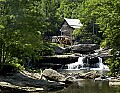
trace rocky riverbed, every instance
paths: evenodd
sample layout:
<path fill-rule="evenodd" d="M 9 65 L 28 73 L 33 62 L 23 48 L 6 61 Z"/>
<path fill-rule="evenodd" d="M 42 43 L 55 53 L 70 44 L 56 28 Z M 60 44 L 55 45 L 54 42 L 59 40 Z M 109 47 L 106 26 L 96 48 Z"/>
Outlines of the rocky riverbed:
<path fill-rule="evenodd" d="M 20 92 L 27 92 L 25 91 L 30 92 L 45 91 L 53 91 L 57 90 L 62 89 L 64 88 L 64 84 L 62 83 L 55 82 L 53 81 L 49 81 L 42 78 L 41 80 L 41 74 L 37 73 L 31 73 L 27 71 L 22 71 L 24 72 L 16 73 L 15 73 L 9 76 L 0 76 L 0 92 L 4 91 L 5 93 L 10 91 L 13 92 L 17 92 L 15 91 Z"/>
<path fill-rule="evenodd" d="M 49 91 L 56 91 L 61 90 L 73 83 L 78 81 L 87 79 L 91 79 L 95 81 L 106 80 L 110 83 L 108 84 L 114 86 L 119 85 L 120 85 L 120 80 L 119 76 L 118 78 L 112 78 L 104 76 L 105 75 L 100 74 L 95 71 L 91 71 L 84 73 L 60 73 L 52 69 L 45 69 L 41 74 L 39 73 L 31 73 L 27 71 L 23 71 L 19 73 L 15 73 L 11 75 L 7 76 L 0 76 L 0 92 L 4 91 L 3 93 L 9 92 L 9 91 L 13 92 L 17 91 L 18 92 L 32 92 Z"/>

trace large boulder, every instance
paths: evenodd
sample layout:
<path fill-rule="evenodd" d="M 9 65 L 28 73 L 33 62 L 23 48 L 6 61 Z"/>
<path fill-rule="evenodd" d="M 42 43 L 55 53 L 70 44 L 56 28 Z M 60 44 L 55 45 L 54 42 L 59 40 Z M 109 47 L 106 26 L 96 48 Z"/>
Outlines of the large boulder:
<path fill-rule="evenodd" d="M 54 81 L 60 81 L 58 82 L 62 81 L 60 82 L 65 82 L 66 79 L 65 76 L 52 69 L 45 69 L 42 74 L 42 77 L 43 75 L 46 79 Z"/>
<path fill-rule="evenodd" d="M 43 76 L 48 80 L 59 82 L 69 83 L 73 83 L 75 80 L 75 78 L 71 77 L 66 77 L 63 75 L 52 69 L 45 69 L 42 74 L 42 76 Z"/>
<path fill-rule="evenodd" d="M 77 53 L 84 52 L 91 52 L 97 49 L 99 49 L 99 45 L 95 44 L 77 44 L 79 45 L 74 45 L 71 47 L 72 51 Z"/>

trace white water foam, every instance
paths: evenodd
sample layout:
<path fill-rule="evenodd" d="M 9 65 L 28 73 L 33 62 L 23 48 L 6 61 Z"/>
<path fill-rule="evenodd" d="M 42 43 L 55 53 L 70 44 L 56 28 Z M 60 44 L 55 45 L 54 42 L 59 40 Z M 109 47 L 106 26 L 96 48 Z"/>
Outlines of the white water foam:
<path fill-rule="evenodd" d="M 77 62 L 69 64 L 67 64 L 65 69 L 68 70 L 104 70 L 109 71 L 109 67 L 108 66 L 103 64 L 102 62 L 102 58 L 98 57 L 99 61 L 100 62 L 94 62 L 96 63 L 89 64 L 89 62 L 88 58 L 86 63 L 83 63 L 83 58 L 85 57 L 79 57 Z M 64 68 L 63 67 L 63 69 L 64 69 Z"/>

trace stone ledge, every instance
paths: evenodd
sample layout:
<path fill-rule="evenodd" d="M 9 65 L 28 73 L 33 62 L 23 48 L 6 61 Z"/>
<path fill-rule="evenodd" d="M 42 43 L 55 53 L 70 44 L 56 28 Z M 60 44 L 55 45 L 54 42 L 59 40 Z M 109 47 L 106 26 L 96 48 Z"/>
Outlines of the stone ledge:
<path fill-rule="evenodd" d="M 0 82 L 0 86 L 3 88 L 7 88 L 11 89 L 15 91 L 15 90 L 20 91 L 18 90 L 23 91 L 30 92 L 39 91 L 43 91 L 45 89 L 41 88 L 29 87 L 25 87 L 17 86 L 7 82 Z"/>

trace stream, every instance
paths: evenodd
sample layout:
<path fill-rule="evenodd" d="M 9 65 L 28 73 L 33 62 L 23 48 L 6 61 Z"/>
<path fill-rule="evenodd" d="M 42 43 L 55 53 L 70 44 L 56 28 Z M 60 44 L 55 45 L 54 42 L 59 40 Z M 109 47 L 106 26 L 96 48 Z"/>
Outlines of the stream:
<path fill-rule="evenodd" d="M 86 80 L 82 80 L 84 81 L 79 81 L 73 84 L 72 84 L 66 88 L 66 89 L 54 92 L 38 92 L 39 93 L 120 93 L 120 86 L 109 86 L 109 83 L 106 81 L 100 81 Z M 36 93 L 36 92 L 32 92 L 32 93 Z"/>
<path fill-rule="evenodd" d="M 62 91 L 56 93 L 120 93 L 120 87 L 116 86 L 109 86 L 109 83 L 106 81 L 95 81 L 95 82 L 92 80 L 86 80 L 78 82 L 77 82 L 69 86 L 69 87 Z"/>
<path fill-rule="evenodd" d="M 50 91 L 48 90 L 49 91 L 33 92 L 29 92 L 32 93 L 120 93 L 120 86 L 113 86 L 109 85 L 109 81 L 107 79 L 107 78 L 102 80 L 88 79 L 81 79 L 81 80 L 79 79 L 72 84 L 69 85 L 64 88 L 63 86 L 64 89 Z M 97 57 L 99 58 L 83 57 L 79 57 L 78 60 L 78 62 L 73 63 L 63 66 L 64 67 L 60 69 L 64 72 L 60 72 L 63 73 L 68 73 L 72 71 L 72 73 L 74 73 L 75 75 L 76 71 L 80 72 L 81 70 L 85 71 L 92 70 L 98 70 L 96 71 L 101 72 L 102 70 L 102 75 L 105 70 L 105 72 L 107 71 L 108 73 L 109 69 L 107 66 L 108 65 L 104 65 L 101 58 Z M 2 92 L 0 88 L 0 92 L 3 93 L 7 93 L 3 91 Z M 11 93 L 10 90 L 9 93 Z"/>
<path fill-rule="evenodd" d="M 81 80 L 83 81 L 78 81 L 70 85 L 64 89 L 63 90 L 55 91 L 45 91 L 41 92 L 43 91 L 39 92 L 28 92 L 31 93 L 120 93 L 120 86 L 109 86 L 109 82 L 107 81 L 100 81 L 86 80 Z M 1 91 L 0 93 L 5 93 L 7 92 Z M 10 90 L 9 93 L 14 93 L 13 91 L 11 92 Z M 14 92 L 16 93 L 21 93 L 21 92 Z M 22 93 L 25 93 L 23 91 Z"/>
<path fill-rule="evenodd" d="M 109 85 L 109 81 L 105 79 L 106 80 L 98 80 L 96 81 L 92 79 L 84 79 L 86 80 L 81 80 L 74 83 L 70 85 L 64 89 L 59 91 L 54 92 L 50 92 L 51 93 L 120 93 L 120 86 L 111 86 Z M 84 70 L 83 69 L 89 68 L 89 70 L 105 71 L 105 72 L 107 71 L 108 73 L 109 69 L 108 66 L 103 64 L 102 59 L 100 57 L 96 58 L 89 58 L 89 61 L 88 58 L 85 60 L 86 57 L 79 57 L 78 60 L 78 62 L 72 63 L 64 66 L 61 70 L 61 71 L 68 72 L 66 73 L 73 72 L 74 74 L 74 70 L 76 72 L 77 70 L 78 72 L 81 71 L 80 69 Z M 48 93 L 48 92 L 44 92 L 44 93 Z"/>

